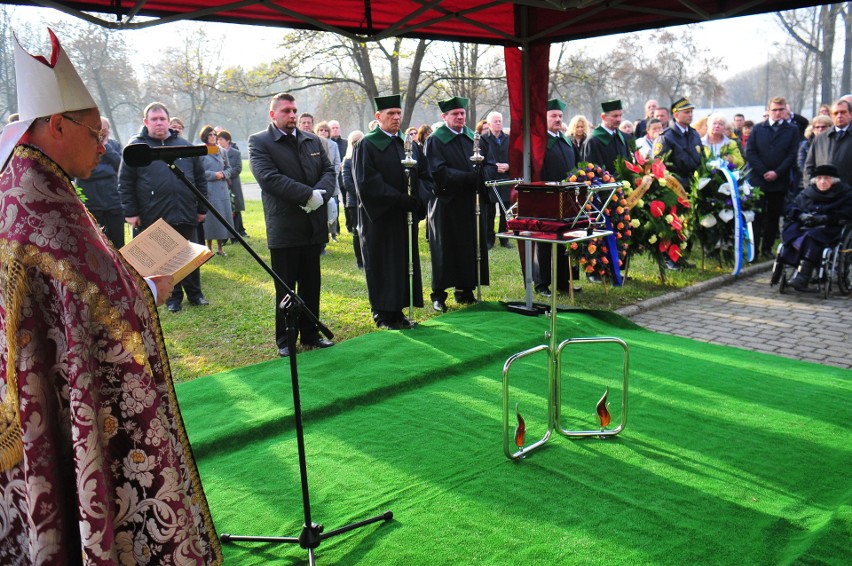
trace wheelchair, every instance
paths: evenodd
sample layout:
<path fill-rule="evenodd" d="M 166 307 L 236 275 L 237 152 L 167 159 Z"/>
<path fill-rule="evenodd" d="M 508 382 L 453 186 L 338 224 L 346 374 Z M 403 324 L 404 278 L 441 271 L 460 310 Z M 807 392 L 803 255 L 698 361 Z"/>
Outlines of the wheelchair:
<path fill-rule="evenodd" d="M 816 286 L 817 291 L 826 299 L 830 296 L 834 282 L 840 294 L 847 295 L 852 291 L 852 224 L 847 224 L 844 228 L 837 244 L 823 248 L 821 262 L 814 270 L 810 280 L 810 286 Z M 785 258 L 785 245 L 780 243 L 774 261 L 770 285 L 778 285 L 780 293 L 784 293 L 788 287 L 788 282 L 792 277 L 798 266 L 797 262 L 791 261 L 789 257 Z"/>

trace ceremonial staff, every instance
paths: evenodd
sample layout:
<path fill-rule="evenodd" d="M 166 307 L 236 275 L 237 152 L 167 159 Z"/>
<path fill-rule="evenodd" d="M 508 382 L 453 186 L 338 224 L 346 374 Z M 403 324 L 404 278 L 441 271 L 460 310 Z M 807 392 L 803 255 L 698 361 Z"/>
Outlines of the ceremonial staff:
<path fill-rule="evenodd" d="M 413 314 L 414 302 L 414 262 L 413 255 L 414 237 L 413 233 L 414 217 L 414 212 L 409 210 L 407 214 L 408 228 L 408 264 L 409 286 L 409 307 L 408 318 L 414 326 Z M 417 198 L 416 190 L 412 179 L 412 169 L 418 162 L 412 157 L 412 135 L 406 135 L 404 143 L 405 156 L 401 162 L 405 169 L 405 173 L 408 195 L 412 198 Z"/>
<path fill-rule="evenodd" d="M 474 170 L 477 174 L 475 194 L 475 213 L 474 211 L 476 226 L 476 269 L 477 291 L 477 302 L 481 302 L 481 228 L 480 189 L 482 178 L 482 169 L 481 165 L 485 158 L 480 152 L 480 144 L 481 136 L 478 132 L 474 134 L 473 145 L 473 153 L 469 160 L 473 163 Z"/>

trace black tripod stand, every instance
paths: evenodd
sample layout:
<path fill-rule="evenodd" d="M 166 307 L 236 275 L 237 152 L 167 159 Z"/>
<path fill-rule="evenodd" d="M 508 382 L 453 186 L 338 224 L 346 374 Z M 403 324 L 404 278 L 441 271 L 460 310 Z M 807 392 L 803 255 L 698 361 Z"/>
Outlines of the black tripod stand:
<path fill-rule="evenodd" d="M 181 180 L 240 243 L 263 269 L 285 290 L 285 296 L 277 307 L 283 310 L 286 323 L 294 407 L 302 495 L 304 518 L 304 523 L 299 537 L 261 536 L 246 536 L 223 533 L 220 538 L 223 542 L 238 541 L 296 543 L 308 551 L 308 559 L 311 566 L 315 565 L 314 549 L 318 547 L 322 540 L 383 520 L 387 521 L 393 518 L 393 513 L 389 511 L 374 517 L 326 532 L 323 525 L 314 523 L 312 519 L 307 472 L 306 458 L 298 376 L 296 348 L 296 331 L 299 316 L 308 316 L 327 338 L 332 339 L 333 335 L 327 327 L 320 322 L 304 303 L 254 250 L 201 192 L 174 163 L 173 159 L 167 162 L 170 170 Z"/>

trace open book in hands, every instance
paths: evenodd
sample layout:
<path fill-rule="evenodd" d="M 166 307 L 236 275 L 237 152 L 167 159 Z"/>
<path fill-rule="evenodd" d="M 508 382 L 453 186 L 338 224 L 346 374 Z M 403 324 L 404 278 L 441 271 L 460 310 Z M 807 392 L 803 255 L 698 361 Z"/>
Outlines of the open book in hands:
<path fill-rule="evenodd" d="M 214 254 L 206 246 L 188 241 L 162 219 L 160 219 L 134 238 L 120 250 L 124 258 L 144 277 L 150 277 L 156 275 L 172 275 L 174 284 L 176 284 L 211 258 Z"/>

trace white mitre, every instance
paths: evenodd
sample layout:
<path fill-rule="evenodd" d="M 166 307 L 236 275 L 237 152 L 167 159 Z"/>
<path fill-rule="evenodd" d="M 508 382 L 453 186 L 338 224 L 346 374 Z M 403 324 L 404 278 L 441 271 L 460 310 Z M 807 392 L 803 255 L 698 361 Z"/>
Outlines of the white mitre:
<path fill-rule="evenodd" d="M 6 125 L 0 136 L 0 170 L 4 169 L 7 161 L 14 148 L 35 119 L 61 113 L 94 108 L 98 106 L 81 79 L 53 31 L 48 28 L 51 44 L 51 55 L 48 61 L 42 56 L 29 55 L 20 45 L 16 36 L 14 37 L 15 59 L 19 121 Z"/>

